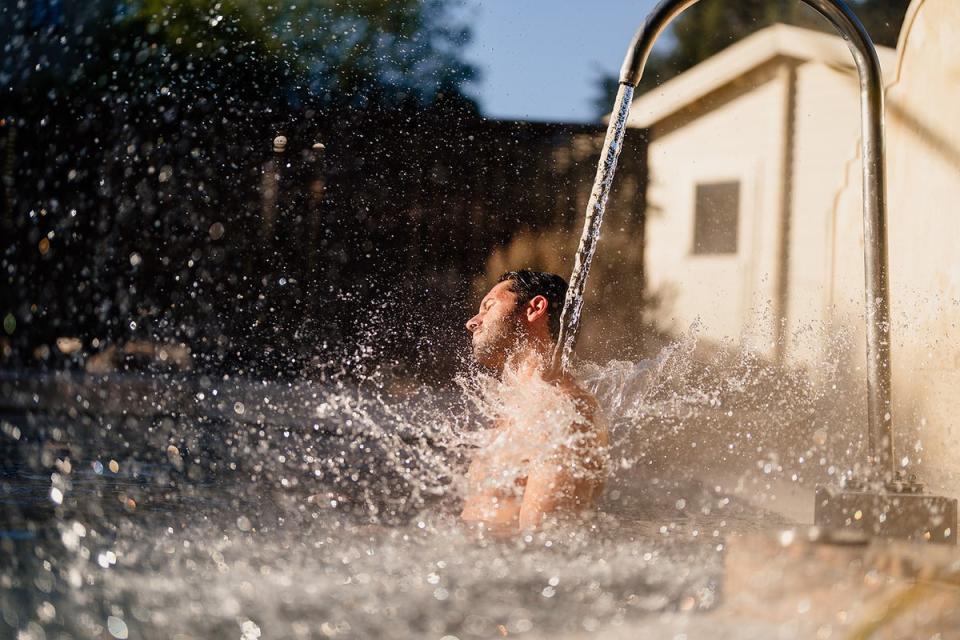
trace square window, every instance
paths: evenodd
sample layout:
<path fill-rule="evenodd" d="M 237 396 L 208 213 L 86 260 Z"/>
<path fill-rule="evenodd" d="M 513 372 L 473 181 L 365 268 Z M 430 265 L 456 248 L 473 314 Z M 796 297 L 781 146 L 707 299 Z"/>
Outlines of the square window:
<path fill-rule="evenodd" d="M 723 182 L 696 184 L 693 254 L 733 254 L 737 252 L 740 187 L 740 181 L 727 181 Z"/>

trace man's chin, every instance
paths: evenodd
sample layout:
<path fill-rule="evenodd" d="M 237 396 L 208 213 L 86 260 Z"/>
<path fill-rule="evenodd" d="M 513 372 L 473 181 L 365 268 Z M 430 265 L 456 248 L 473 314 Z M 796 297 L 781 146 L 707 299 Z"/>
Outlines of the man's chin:
<path fill-rule="evenodd" d="M 475 346 L 472 350 L 473 360 L 476 365 L 484 369 L 495 371 L 502 369 L 502 365 L 503 359 L 496 357 L 496 355 L 481 347 L 479 348 Z"/>

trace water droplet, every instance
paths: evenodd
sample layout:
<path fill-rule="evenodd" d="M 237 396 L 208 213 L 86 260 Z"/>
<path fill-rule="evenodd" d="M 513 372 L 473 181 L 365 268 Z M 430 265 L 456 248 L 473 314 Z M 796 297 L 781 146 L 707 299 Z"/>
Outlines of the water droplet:
<path fill-rule="evenodd" d="M 109 616 L 107 620 L 107 627 L 110 634 L 119 640 L 125 640 L 128 636 L 128 631 L 127 626 L 121 618 L 114 616 Z"/>
<path fill-rule="evenodd" d="M 241 640 L 256 640 L 261 637 L 261 629 L 257 624 L 250 620 L 246 620 L 241 625 Z"/>
<path fill-rule="evenodd" d="M 101 567 L 105 569 L 116 563 L 117 558 L 113 551 L 106 551 L 102 552 L 98 555 L 97 562 Z"/>
<path fill-rule="evenodd" d="M 37 609 L 37 615 L 41 622 L 48 623 L 52 622 L 56 615 L 56 610 L 53 604 L 45 600 Z"/>

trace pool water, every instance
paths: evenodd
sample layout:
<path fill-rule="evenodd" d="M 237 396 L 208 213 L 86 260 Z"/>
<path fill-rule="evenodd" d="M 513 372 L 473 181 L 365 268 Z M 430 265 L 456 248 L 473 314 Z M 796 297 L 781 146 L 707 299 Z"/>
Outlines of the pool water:
<path fill-rule="evenodd" d="M 800 428 L 821 398 L 791 383 L 793 411 L 762 412 L 764 402 L 783 402 L 784 388 L 744 387 L 746 377 L 763 380 L 766 374 L 752 361 L 705 372 L 692 366 L 690 345 L 680 342 L 649 361 L 584 365 L 578 375 L 596 394 L 611 426 L 611 473 L 599 508 L 579 520 L 557 523 L 534 535 L 497 538 L 463 526 L 457 518 L 466 467 L 484 410 L 469 376 L 460 388 L 438 389 L 386 381 L 286 383 L 238 380 L 56 377 L 2 382 L 21 409 L 4 413 L 4 524 L 0 537 L 3 558 L 0 624 L 24 637 L 367 638 L 605 635 L 648 628 L 667 638 L 723 618 L 713 630 L 735 637 L 746 628 L 726 616 L 724 585 L 729 544 L 745 536 L 778 532 L 798 522 L 769 506 L 772 489 L 823 457 L 831 442 L 819 442 L 815 426 Z M 712 484 L 702 473 L 711 457 L 722 467 L 747 459 L 752 470 L 731 484 Z M 829 477 L 825 465 L 815 465 L 808 478 Z M 755 427 L 766 419 L 766 441 Z"/>

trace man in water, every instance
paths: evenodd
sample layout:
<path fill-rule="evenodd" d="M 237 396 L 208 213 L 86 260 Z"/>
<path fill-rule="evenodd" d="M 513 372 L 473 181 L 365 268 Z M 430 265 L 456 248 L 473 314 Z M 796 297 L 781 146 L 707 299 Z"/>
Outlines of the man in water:
<path fill-rule="evenodd" d="M 506 534 L 538 529 L 547 515 L 555 517 L 579 512 L 592 506 L 603 488 L 608 433 L 598 416 L 596 401 L 566 373 L 556 374 L 550 371 L 551 356 L 559 333 L 560 315 L 567 287 L 565 280 L 557 275 L 526 270 L 505 273 L 481 301 L 479 312 L 465 324 L 472 335 L 472 352 L 477 363 L 500 378 L 494 390 L 495 416 L 488 443 L 477 451 L 467 473 L 467 495 L 461 518 L 466 522 L 480 524 L 495 533 Z"/>

